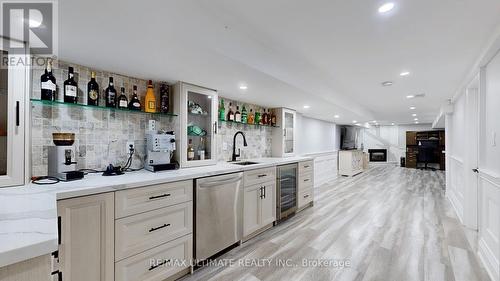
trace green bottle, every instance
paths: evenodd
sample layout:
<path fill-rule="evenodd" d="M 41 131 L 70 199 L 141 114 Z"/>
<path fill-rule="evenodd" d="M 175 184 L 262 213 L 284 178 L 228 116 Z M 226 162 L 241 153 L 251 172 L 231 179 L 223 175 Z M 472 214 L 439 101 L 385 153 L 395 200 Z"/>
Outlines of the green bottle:
<path fill-rule="evenodd" d="M 261 120 L 261 116 L 259 111 L 257 109 L 255 112 L 254 124 L 259 125 Z"/>
<path fill-rule="evenodd" d="M 245 124 L 247 123 L 247 111 L 244 105 L 243 105 L 241 118 L 241 122 Z"/>
<path fill-rule="evenodd" d="M 220 120 L 224 121 L 225 119 L 225 112 L 224 101 L 221 97 L 221 101 L 219 107 L 219 120 Z"/>

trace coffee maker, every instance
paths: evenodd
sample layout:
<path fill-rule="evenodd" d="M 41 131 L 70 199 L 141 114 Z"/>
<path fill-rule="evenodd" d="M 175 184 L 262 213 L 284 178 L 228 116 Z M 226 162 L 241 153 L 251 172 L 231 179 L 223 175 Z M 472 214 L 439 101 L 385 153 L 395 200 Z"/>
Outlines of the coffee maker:
<path fill-rule="evenodd" d="M 161 132 L 156 130 L 156 124 L 155 120 L 149 120 L 149 129 L 146 134 L 146 139 L 147 143 L 146 152 L 145 169 L 154 172 L 166 170 L 172 170 L 177 168 L 176 163 L 171 163 L 171 159 L 176 148 L 175 139 L 175 135 L 173 131 L 167 132 Z"/>
<path fill-rule="evenodd" d="M 76 170 L 76 166 L 77 162 L 73 160 L 76 159 L 74 146 L 73 146 L 75 134 L 73 133 L 53 133 L 53 141 L 55 145 L 48 148 L 48 176 L 55 177 L 63 181 L 68 181 L 80 179 L 84 178 L 84 173 Z"/>

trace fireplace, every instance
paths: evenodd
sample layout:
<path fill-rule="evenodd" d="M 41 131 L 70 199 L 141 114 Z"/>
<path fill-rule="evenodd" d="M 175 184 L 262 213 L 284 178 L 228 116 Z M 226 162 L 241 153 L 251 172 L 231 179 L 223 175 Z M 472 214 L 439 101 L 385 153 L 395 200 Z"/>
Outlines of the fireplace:
<path fill-rule="evenodd" d="M 387 162 L 387 149 L 370 149 L 368 150 L 369 154 L 369 161 L 372 162 Z"/>

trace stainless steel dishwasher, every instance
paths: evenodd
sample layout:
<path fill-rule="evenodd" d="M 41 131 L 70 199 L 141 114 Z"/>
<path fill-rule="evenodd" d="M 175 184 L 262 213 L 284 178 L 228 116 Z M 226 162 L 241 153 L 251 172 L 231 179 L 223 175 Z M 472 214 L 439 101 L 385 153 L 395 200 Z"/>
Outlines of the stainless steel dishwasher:
<path fill-rule="evenodd" d="M 243 227 L 242 220 L 243 206 L 242 173 L 235 173 L 225 175 L 196 179 L 195 200 L 195 257 L 198 260 L 204 260 L 210 257 L 241 240 Z"/>

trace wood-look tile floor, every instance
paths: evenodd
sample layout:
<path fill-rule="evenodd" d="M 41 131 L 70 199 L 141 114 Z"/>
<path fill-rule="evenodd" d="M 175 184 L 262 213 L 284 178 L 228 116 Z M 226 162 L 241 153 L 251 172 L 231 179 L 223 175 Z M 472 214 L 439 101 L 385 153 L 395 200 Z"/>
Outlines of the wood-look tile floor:
<path fill-rule="evenodd" d="M 388 166 L 377 166 L 353 178 L 341 178 L 316 189 L 314 206 L 219 257 L 225 264 L 218 264 L 196 270 L 193 275 L 185 277 L 182 281 L 199 280 L 333 280 L 370 280 L 393 281 L 419 280 L 438 281 L 463 281 L 490 280 L 471 247 L 464 231 L 445 196 L 445 177 L 442 171 L 425 171 Z M 303 266 L 304 258 L 308 261 L 350 261 L 350 266 L 340 267 L 330 264 L 320 266 Z M 262 262 L 260 266 L 240 264 L 242 262 Z M 287 264 L 275 264 L 280 261 Z"/>

